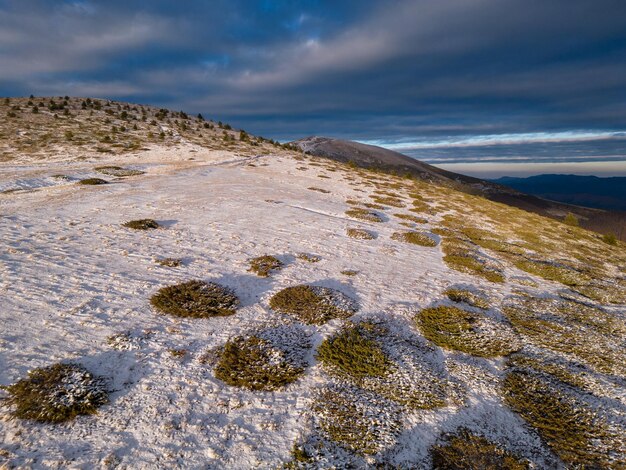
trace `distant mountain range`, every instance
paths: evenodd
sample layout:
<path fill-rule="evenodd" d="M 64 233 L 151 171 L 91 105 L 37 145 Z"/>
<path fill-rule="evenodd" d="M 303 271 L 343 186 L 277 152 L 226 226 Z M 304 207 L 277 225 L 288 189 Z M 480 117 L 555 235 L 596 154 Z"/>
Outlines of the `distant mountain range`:
<path fill-rule="evenodd" d="M 512 188 L 525 193 L 560 202 L 576 205 L 611 210 L 626 211 L 626 177 L 611 177 L 601 178 L 594 176 L 562 175 L 555 174 L 545 174 L 526 178 L 512 177 L 503 177 L 492 181 Z"/>
<path fill-rule="evenodd" d="M 597 191 L 585 186 L 587 182 L 581 181 L 571 184 L 570 199 L 558 199 L 558 194 L 568 194 L 565 190 L 558 186 L 544 192 L 535 192 L 531 188 L 514 186 L 511 182 L 527 180 L 523 178 L 502 179 L 495 181 L 485 180 L 455 173 L 438 168 L 397 152 L 379 147 L 355 142 L 318 136 L 312 136 L 289 143 L 304 152 L 316 156 L 399 175 L 408 175 L 439 184 L 447 185 L 464 192 L 482 196 L 488 199 L 542 215 L 560 220 L 568 213 L 573 213 L 580 221 L 581 226 L 602 233 L 614 233 L 621 239 L 626 240 L 626 203 L 626 178 L 596 178 Z M 616 180 L 614 183 L 606 180 Z M 545 186 L 550 189 L 550 183 Z"/>

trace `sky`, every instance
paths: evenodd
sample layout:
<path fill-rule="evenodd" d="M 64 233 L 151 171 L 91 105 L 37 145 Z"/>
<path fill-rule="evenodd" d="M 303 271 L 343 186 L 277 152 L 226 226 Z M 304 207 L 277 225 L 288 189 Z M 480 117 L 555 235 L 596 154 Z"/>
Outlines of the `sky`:
<path fill-rule="evenodd" d="M 506 163 L 560 163 L 571 156 L 569 163 L 609 162 L 626 176 L 626 0 L 312 0 L 296 1 L 190 0 L 182 1 L 94 0 L 88 1 L 0 0 L 0 96 L 59 95 L 101 97 L 179 109 L 228 122 L 251 133 L 286 141 L 316 134 L 384 145 L 423 160 L 448 165 Z"/>

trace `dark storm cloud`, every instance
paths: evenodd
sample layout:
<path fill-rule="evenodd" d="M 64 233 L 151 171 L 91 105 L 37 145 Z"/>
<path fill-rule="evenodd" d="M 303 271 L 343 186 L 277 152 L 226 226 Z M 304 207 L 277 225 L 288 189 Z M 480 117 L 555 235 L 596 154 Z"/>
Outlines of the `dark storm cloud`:
<path fill-rule="evenodd" d="M 255 133 L 285 139 L 313 133 L 363 139 L 433 138 L 460 135 L 626 129 L 626 2 L 619 0 L 541 0 L 241 1 L 58 1 L 0 1 L 0 92 L 4 95 L 56 95 L 101 96 L 183 109 L 230 121 Z"/>

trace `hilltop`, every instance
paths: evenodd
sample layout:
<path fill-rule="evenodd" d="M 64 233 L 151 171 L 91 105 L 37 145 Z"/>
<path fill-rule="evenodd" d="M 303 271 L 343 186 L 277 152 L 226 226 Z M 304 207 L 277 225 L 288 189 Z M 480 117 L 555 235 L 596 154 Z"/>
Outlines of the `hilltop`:
<path fill-rule="evenodd" d="M 126 103 L 63 97 L 10 99 L 1 109 L 0 139 L 0 223 L 2 239 L 0 361 L 0 463 L 8 467 L 147 468 L 457 468 L 472 460 L 477 468 L 619 468 L 626 465 L 626 369 L 623 358 L 626 335 L 626 245 L 616 239 L 494 201 L 436 179 L 399 176 L 311 155 L 198 116 Z"/>

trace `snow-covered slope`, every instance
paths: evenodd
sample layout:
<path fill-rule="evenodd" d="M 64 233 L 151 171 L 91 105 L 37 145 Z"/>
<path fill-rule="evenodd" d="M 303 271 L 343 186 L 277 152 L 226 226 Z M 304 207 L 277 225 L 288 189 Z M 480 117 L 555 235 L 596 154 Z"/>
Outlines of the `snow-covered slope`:
<path fill-rule="evenodd" d="M 57 425 L 16 418 L 10 405 L 3 408 L 0 426 L 0 462 L 22 468 L 193 468 L 363 467 L 384 463 L 399 468 L 430 468 L 436 448 L 464 429 L 491 442 L 483 452 L 510 453 L 522 465 L 558 469 L 564 461 L 623 466 L 626 399 L 623 365 L 605 359 L 623 356 L 626 331 L 623 291 L 626 256 L 623 245 L 607 245 L 594 234 L 445 188 L 368 172 L 283 150 L 258 153 L 213 149 L 183 140 L 172 145 L 151 144 L 148 150 L 115 155 L 69 150 L 65 159 L 35 162 L 18 156 L 0 167 L 0 220 L 3 250 L 0 260 L 0 385 L 9 386 L 28 376 L 27 371 L 57 363 L 76 363 L 105 380 L 110 401 L 93 413 Z M 215 368 L 227 342 L 241 336 L 266 338 L 280 354 L 301 354 L 302 371 L 294 381 L 271 392 L 229 385 L 216 377 Z M 193 279 L 214 282 L 233 290 L 242 303 L 234 315 L 205 318 L 182 318 L 159 313 L 149 301 L 161 287 Z M 568 410 L 581 410 L 576 421 L 589 427 L 589 435 L 567 428 L 565 432 L 580 437 L 577 450 L 542 432 L 518 401 L 510 379 L 530 375 L 560 393 L 566 426 L 573 426 Z M 271 297 L 283 289 L 302 284 L 334 288 L 358 303 L 357 314 L 310 325 L 269 306 Z M 354 325 L 369 329 L 367 346 L 384 355 L 388 376 L 349 375 L 321 359 L 320 345 Z M 475 317 L 466 350 L 434 340 L 422 312 L 436 306 L 461 307 Z M 250 258 L 273 254 L 284 266 L 263 278 L 249 271 Z M 452 287 L 478 293 L 487 303 L 484 309 L 454 302 L 443 292 Z M 514 311 L 530 299 L 552 302 L 541 319 Z M 115 166 L 145 171 L 140 175 L 118 178 L 95 171 L 94 167 Z M 127 220 L 155 219 L 161 228 L 139 232 L 122 226 Z M 547 265 L 574 273 L 585 280 L 566 284 Z M 406 231 L 426 235 L 436 246 L 407 243 Z M 110 184 L 85 186 L 75 182 L 88 177 L 104 178 Z M 563 347 L 536 331 L 537 324 L 551 335 L 562 334 Z M 347 229 L 365 229 L 372 239 L 351 238 Z M 163 258 L 181 259 L 180 267 L 168 267 L 155 262 Z M 479 268 L 460 265 L 455 257 L 478 260 Z M 416 394 L 425 402 L 417 406 L 404 400 Z"/>

